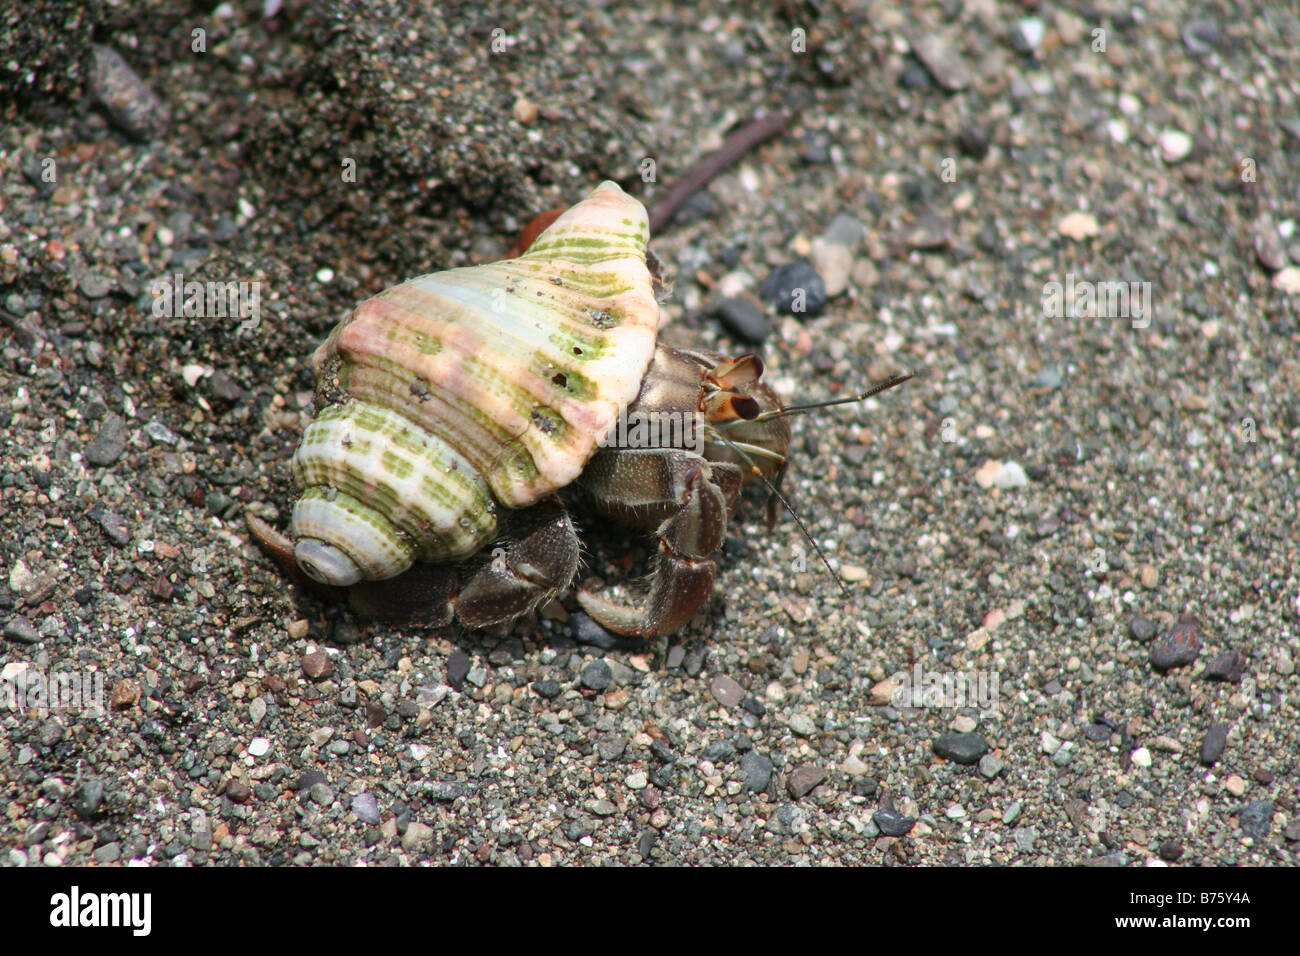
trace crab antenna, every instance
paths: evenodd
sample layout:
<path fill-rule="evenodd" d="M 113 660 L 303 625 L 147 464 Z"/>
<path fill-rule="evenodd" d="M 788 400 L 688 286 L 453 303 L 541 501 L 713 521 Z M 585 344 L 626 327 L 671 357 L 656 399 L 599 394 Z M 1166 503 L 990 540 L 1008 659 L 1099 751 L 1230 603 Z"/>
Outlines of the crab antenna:
<path fill-rule="evenodd" d="M 802 405 L 784 407 L 778 410 L 762 413 L 752 421 L 763 421 L 797 412 L 863 401 L 881 392 L 892 388 L 914 377 L 915 372 L 909 371 L 905 373 L 898 374 L 860 394 L 826 401 Z"/>
<path fill-rule="evenodd" d="M 772 496 L 776 497 L 793 518 L 803 535 L 812 546 L 825 567 L 832 576 L 846 597 L 851 597 L 850 592 L 831 566 L 826 556 L 786 498 L 766 477 L 741 445 L 733 442 L 720 431 L 715 431 L 725 444 L 738 454 L 752 469 L 754 474 L 761 480 Z"/>

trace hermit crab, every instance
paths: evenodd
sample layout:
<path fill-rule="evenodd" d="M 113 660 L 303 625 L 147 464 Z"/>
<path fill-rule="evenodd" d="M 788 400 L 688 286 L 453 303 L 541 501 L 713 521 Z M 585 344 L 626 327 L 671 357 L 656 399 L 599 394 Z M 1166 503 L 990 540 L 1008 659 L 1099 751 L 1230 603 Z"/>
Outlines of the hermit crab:
<path fill-rule="evenodd" d="M 644 637 L 672 634 L 687 623 L 710 594 L 717 573 L 714 560 L 745 483 L 758 478 L 777 489 L 789 449 L 790 431 L 779 396 L 762 381 L 763 363 L 753 354 L 732 357 L 656 344 L 663 317 L 656 297 L 657 279 L 647 262 L 648 220 L 643 205 L 608 180 L 553 222 L 518 258 L 421 276 L 368 299 L 346 317 L 313 355 L 317 412 L 294 455 L 292 469 L 299 490 L 288 537 L 250 515 L 252 533 L 287 573 L 341 596 L 368 615 L 438 627 L 455 619 L 480 628 L 520 617 L 570 586 L 579 569 L 580 540 L 558 493 L 576 488 L 596 513 L 657 538 L 648 585 L 636 599 L 617 600 L 613 591 L 580 589 L 576 598 L 591 617 L 613 632 Z"/>

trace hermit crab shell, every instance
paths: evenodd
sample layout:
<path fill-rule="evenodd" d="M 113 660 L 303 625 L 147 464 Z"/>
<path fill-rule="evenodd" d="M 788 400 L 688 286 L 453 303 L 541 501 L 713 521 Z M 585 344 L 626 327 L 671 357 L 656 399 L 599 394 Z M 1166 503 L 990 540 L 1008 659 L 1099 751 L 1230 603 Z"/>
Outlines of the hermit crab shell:
<path fill-rule="evenodd" d="M 495 538 L 499 507 L 524 508 L 574 481 L 634 398 L 654 354 L 660 312 L 646 258 L 648 219 L 643 205 L 607 181 L 548 227 L 521 258 L 425 275 L 396 286 L 363 303 L 343 320 L 313 356 L 319 414 L 306 430 L 293 460 L 294 475 L 301 492 L 293 513 L 294 556 L 305 573 L 323 583 L 341 586 L 395 576 L 416 561 L 450 561 L 470 556 Z"/>

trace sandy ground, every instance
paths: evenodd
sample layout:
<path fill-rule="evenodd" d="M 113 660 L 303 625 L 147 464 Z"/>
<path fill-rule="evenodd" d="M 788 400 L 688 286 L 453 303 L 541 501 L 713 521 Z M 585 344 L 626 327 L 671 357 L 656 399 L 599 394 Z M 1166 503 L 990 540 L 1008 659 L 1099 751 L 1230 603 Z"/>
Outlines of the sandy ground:
<path fill-rule="evenodd" d="M 1300 17 L 1276 4 L 978 3 L 605 4 L 585 6 L 392 3 L 224 4 L 208 17 L 155 5 L 30 3 L 0 16 L 0 688 L 0 860 L 4 865 L 369 864 L 1295 864 L 1297 847 L 1297 472 L 1300 268 Z M 499 258 L 526 220 L 613 177 L 648 202 L 752 116 L 796 107 L 799 119 L 698 195 L 653 244 L 675 281 L 669 341 L 746 352 L 716 316 L 721 299 L 757 291 L 775 268 L 810 255 L 834 294 L 818 314 L 768 315 L 762 350 L 773 383 L 794 402 L 846 396 L 903 367 L 917 378 L 875 400 L 798 419 L 788 485 L 795 507 L 836 571 L 821 566 L 788 514 L 769 530 L 756 492 L 732 523 L 713 600 L 680 635 L 647 643 L 614 639 L 577 614 L 571 595 L 504 635 L 380 626 L 299 592 L 248 541 L 245 510 L 283 526 L 293 494 L 285 465 L 311 412 L 310 351 L 342 315 L 365 296 L 418 273 Z M 188 280 L 257 283 L 258 320 L 158 308 L 152 291 L 179 272 Z M 596 529 L 578 505 L 591 574 L 623 576 L 646 542 Z M 39 692 L 62 680 L 82 693 L 52 703 Z"/>

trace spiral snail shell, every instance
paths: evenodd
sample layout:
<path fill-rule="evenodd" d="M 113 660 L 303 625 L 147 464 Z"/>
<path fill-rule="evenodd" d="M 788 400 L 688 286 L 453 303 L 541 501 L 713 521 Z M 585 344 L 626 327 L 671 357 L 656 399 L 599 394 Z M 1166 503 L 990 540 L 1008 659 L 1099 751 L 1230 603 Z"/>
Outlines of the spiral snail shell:
<path fill-rule="evenodd" d="M 419 276 L 365 301 L 342 321 L 313 356 L 318 414 L 305 431 L 291 468 L 301 493 L 292 510 L 293 553 L 300 570 L 320 583 L 339 587 L 398 576 L 415 562 L 449 562 L 470 556 L 497 538 L 503 509 L 524 509 L 575 481 L 635 397 L 655 353 L 660 311 L 646 259 L 648 220 L 643 205 L 608 180 L 557 219 L 520 258 Z"/>

